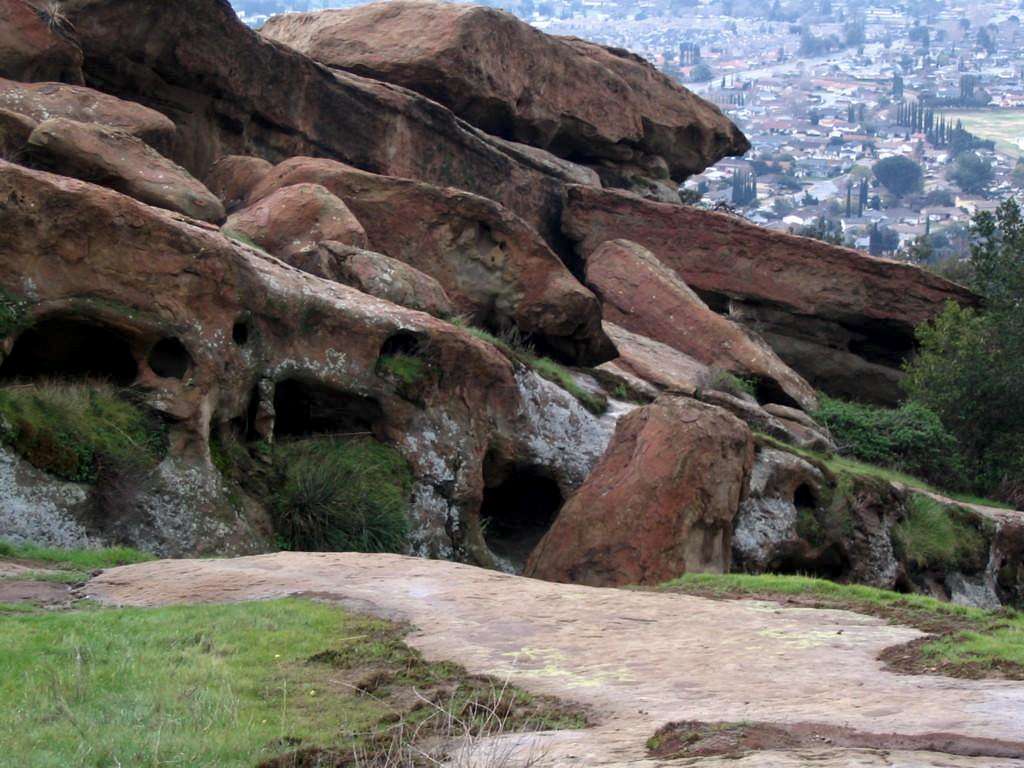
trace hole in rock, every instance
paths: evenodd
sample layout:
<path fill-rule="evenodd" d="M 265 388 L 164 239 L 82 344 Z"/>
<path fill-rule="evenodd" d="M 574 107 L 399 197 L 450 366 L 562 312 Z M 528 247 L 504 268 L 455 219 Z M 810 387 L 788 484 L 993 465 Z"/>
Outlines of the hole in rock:
<path fill-rule="evenodd" d="M 291 379 L 280 382 L 275 387 L 274 401 L 275 417 L 274 436 L 294 437 L 321 434 L 350 436 L 373 433 L 383 416 L 382 408 L 375 399 L 344 392 L 320 384 Z"/>
<path fill-rule="evenodd" d="M 138 367 L 128 338 L 122 333 L 104 325 L 71 318 L 55 318 L 45 320 L 26 330 L 18 337 L 10 354 L 0 368 L 0 377 L 7 379 L 22 378 L 86 378 L 105 379 L 119 386 L 129 386 L 137 377 Z"/>
<path fill-rule="evenodd" d="M 813 512 L 818 506 L 816 495 L 809 485 L 802 484 L 795 490 L 793 504 L 799 510 L 807 510 Z"/>
<path fill-rule="evenodd" d="M 771 379 L 763 377 L 753 377 L 755 390 L 754 395 L 759 404 L 764 405 L 772 403 L 802 410 L 800 405 L 782 389 L 777 382 Z"/>
<path fill-rule="evenodd" d="M 177 338 L 164 338 L 157 342 L 152 349 L 147 359 L 150 369 L 160 377 L 165 378 L 182 379 L 193 365 L 191 356 L 183 344 Z"/>
<path fill-rule="evenodd" d="M 512 469 L 499 477 L 492 478 L 485 488 L 480 513 L 480 521 L 485 541 L 494 554 L 520 568 L 524 566 L 529 555 L 552 525 L 564 501 L 557 483 L 537 468 L 521 467 Z"/>
<path fill-rule="evenodd" d="M 245 319 L 239 319 L 234 324 L 232 330 L 232 339 L 236 345 L 243 346 L 248 343 L 250 333 L 249 322 Z"/>

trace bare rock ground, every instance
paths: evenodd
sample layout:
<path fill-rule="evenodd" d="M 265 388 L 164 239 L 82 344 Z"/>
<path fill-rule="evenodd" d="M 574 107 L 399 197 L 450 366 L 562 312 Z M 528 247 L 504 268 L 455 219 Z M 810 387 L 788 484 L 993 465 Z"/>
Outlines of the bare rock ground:
<path fill-rule="evenodd" d="M 108 570 L 88 583 L 85 593 L 107 604 L 145 606 L 175 603 L 256 600 L 303 594 L 337 600 L 362 610 L 409 621 L 417 628 L 409 641 L 431 659 L 455 659 L 472 672 L 505 677 L 527 689 L 576 701 L 592 709 L 596 725 L 589 730 L 546 735 L 540 748 L 542 766 L 730 766 L 734 768 L 964 766 L 1002 768 L 1024 764 L 1024 683 L 1003 681 L 975 681 L 891 673 L 875 658 L 884 648 L 916 639 L 921 633 L 850 612 L 785 607 L 758 601 L 714 601 L 690 596 L 545 583 L 453 563 L 387 555 L 282 553 L 225 560 L 167 560 Z M 820 746 L 772 746 L 742 755 L 675 760 L 649 758 L 645 742 L 665 723 L 687 720 L 705 722 L 751 722 L 790 726 L 810 723 L 875 735 L 876 747 L 839 748 L 822 739 Z M 906 735 L 947 734 L 937 741 L 989 741 L 994 748 L 906 751 Z"/>

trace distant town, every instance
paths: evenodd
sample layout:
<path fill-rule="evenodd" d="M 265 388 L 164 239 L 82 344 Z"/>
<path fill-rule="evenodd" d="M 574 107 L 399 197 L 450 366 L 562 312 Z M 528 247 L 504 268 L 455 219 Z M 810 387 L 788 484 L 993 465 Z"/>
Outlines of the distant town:
<path fill-rule="evenodd" d="M 993 210 L 1004 198 L 1024 192 L 1024 36 L 1019 2 L 943 0 L 866 1 L 652 0 L 496 0 L 487 4 L 507 9 L 549 33 L 576 36 L 634 51 L 686 86 L 720 106 L 747 134 L 754 148 L 742 159 L 728 159 L 686 182 L 681 192 L 685 202 L 733 211 L 765 227 L 812 236 L 883 255 L 944 267 L 955 274 L 956 262 L 968 249 L 970 219 L 979 211 Z M 244 21 L 258 27 L 272 14 L 359 4 L 354 2 L 234 0 Z"/>

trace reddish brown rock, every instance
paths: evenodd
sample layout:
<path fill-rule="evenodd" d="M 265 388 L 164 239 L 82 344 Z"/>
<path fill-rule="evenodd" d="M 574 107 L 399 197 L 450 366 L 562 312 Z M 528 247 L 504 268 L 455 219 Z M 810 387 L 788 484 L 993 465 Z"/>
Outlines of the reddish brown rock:
<path fill-rule="evenodd" d="M 19 113 L 4 109 L 0 109 L 0 159 L 5 159 L 11 161 L 18 161 L 22 157 L 29 138 L 36 126 L 37 122 Z"/>
<path fill-rule="evenodd" d="M 64 118 L 53 118 L 40 123 L 30 136 L 28 150 L 35 162 L 62 174 L 108 186 L 145 203 L 180 212 L 197 219 L 217 223 L 224 220 L 224 209 L 219 200 L 184 169 L 167 159 L 140 139 L 124 131 L 99 124 L 83 123 Z"/>
<path fill-rule="evenodd" d="M 271 163 L 259 157 L 239 155 L 229 155 L 216 162 L 204 179 L 206 185 L 222 202 L 227 212 L 231 213 L 244 206 L 250 192 L 273 167 Z"/>
<path fill-rule="evenodd" d="M 0 77 L 23 81 L 61 81 L 79 84 L 84 82 L 82 70 L 83 54 L 73 37 L 72 31 L 57 12 L 50 11 L 49 4 L 39 0 L 0 0 Z"/>
<path fill-rule="evenodd" d="M 711 373 L 707 366 L 686 354 L 664 344 L 627 330 L 610 322 L 605 322 L 602 326 L 618 352 L 618 357 L 600 366 L 604 370 L 618 374 L 625 373 L 629 377 L 638 379 L 654 387 L 654 393 L 664 390 L 690 395 L 694 395 L 709 382 Z"/>
<path fill-rule="evenodd" d="M 330 240 L 366 249 L 368 243 L 366 233 L 360 223 L 341 199 L 322 186 L 315 184 L 301 183 L 281 188 L 231 216 L 225 224 L 225 231 L 241 235 L 272 254 L 286 260 L 292 255 L 312 248 L 321 241 Z"/>
<path fill-rule="evenodd" d="M 451 317 L 454 313 L 453 306 L 440 283 L 428 275 L 402 262 L 385 255 L 338 242 L 325 241 L 308 250 L 291 254 L 284 259 L 289 263 L 312 274 L 349 285 L 361 291 L 399 305 L 426 312 L 437 317 Z"/>
<path fill-rule="evenodd" d="M 753 437 L 745 425 L 725 411 L 688 398 L 666 395 L 651 405 L 636 410 L 621 419 L 606 454 L 580 489 L 567 501 L 555 523 L 530 557 L 525 575 L 548 580 L 606 586 L 660 583 L 689 572 L 728 572 L 731 562 L 732 524 L 745 490 L 754 455 Z"/>
<path fill-rule="evenodd" d="M 407 0 L 272 18 L 261 31 L 264 36 L 284 43 L 328 65 L 405 86 L 447 105 L 457 114 L 485 131 L 586 161 L 662 165 L 677 180 L 698 172 L 724 156 L 743 153 L 750 147 L 743 134 L 714 106 L 686 90 L 636 55 L 572 38 L 551 37 L 510 15 L 487 7 Z"/>
<path fill-rule="evenodd" d="M 515 214 L 491 200 L 455 189 L 436 187 L 416 181 L 371 174 L 331 160 L 297 157 L 279 164 L 250 195 L 256 201 L 281 188 L 299 183 L 321 184 L 343 200 L 364 226 L 373 247 L 436 278 L 445 289 L 458 312 L 471 314 L 477 324 L 495 326 L 511 323 L 569 359 L 582 364 L 598 364 L 615 354 L 600 325 L 600 305 L 596 298 L 576 280 L 534 230 Z"/>
<path fill-rule="evenodd" d="M 603 302 L 602 311 L 605 319 L 636 333 L 667 344 L 709 366 L 726 370 L 757 381 L 760 399 L 794 403 L 807 410 L 814 410 L 817 406 L 816 396 L 810 385 L 784 363 L 767 344 L 736 323 L 712 311 L 675 273 L 660 262 L 648 250 L 629 241 L 613 239 L 600 246 L 586 258 L 586 283 Z"/>
<path fill-rule="evenodd" d="M 85 123 L 96 123 L 120 129 L 141 139 L 161 152 L 167 152 L 174 142 L 175 126 L 170 120 L 155 110 L 89 88 L 52 82 L 27 84 L 0 79 L 0 108 L 16 112 L 38 122 L 53 118 L 62 117 Z"/>
<path fill-rule="evenodd" d="M 174 159 L 200 179 L 221 156 L 236 154 L 257 155 L 275 163 L 298 154 L 332 157 L 370 171 L 457 187 L 497 200 L 520 215 L 552 242 L 556 242 L 564 176 L 504 146 L 460 120 L 444 106 L 406 89 L 349 73 L 333 72 L 287 47 L 263 39 L 239 21 L 228 3 L 209 0 L 134 0 L 65 0 L 63 5 L 83 49 L 90 76 L 108 92 L 149 105 L 173 119 L 179 130 Z"/>
<path fill-rule="evenodd" d="M 830 372 L 833 355 L 848 356 L 866 366 L 885 368 L 898 380 L 900 363 L 914 350 L 914 327 L 938 314 L 948 300 L 975 305 L 977 298 L 967 290 L 924 270 L 905 263 L 880 259 L 818 241 L 767 231 L 735 217 L 690 207 L 658 204 L 622 192 L 570 186 L 563 224 L 564 233 L 575 241 L 584 259 L 610 239 L 628 239 L 649 250 L 715 309 L 725 312 L 765 337 L 782 359 L 812 384 L 835 392 L 842 388 Z M 847 382 L 857 390 L 850 393 L 866 400 L 891 401 L 892 390 L 872 387 L 872 379 L 865 377 L 858 388 L 856 380 Z M 812 346 L 810 352 L 794 356 L 776 337 Z"/>

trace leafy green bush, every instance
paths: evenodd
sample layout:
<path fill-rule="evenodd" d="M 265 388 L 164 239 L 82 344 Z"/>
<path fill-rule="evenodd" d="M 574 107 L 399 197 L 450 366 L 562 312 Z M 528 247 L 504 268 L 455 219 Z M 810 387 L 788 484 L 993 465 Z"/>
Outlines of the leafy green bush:
<path fill-rule="evenodd" d="M 943 425 L 939 417 L 925 406 L 912 401 L 894 410 L 839 400 L 821 394 L 816 418 L 830 430 L 841 452 L 862 461 L 907 473 L 944 487 L 959 488 L 965 484 L 962 454 L 956 439 Z"/>
<path fill-rule="evenodd" d="M 127 399 L 111 385 L 98 382 L 71 383 L 40 382 L 0 387 L 0 440 L 36 467 L 66 480 L 95 483 L 101 472 L 108 470 L 120 471 L 143 470 L 156 465 L 166 451 L 164 430 L 156 418 L 145 409 Z"/>
<path fill-rule="evenodd" d="M 409 498 L 412 481 L 411 472 L 403 457 L 394 449 L 370 439 L 345 440 L 334 438 L 311 438 L 278 444 L 274 450 L 275 479 L 272 483 L 270 506 L 276 530 L 284 545 L 294 550 L 317 551 L 400 552 L 405 550 L 409 529 Z"/>
<path fill-rule="evenodd" d="M 898 552 L 914 566 L 923 570 L 960 570 L 975 572 L 984 568 L 988 558 L 988 542 L 983 532 L 975 525 L 970 513 L 958 507 L 945 505 L 931 498 L 918 494 L 911 496 L 908 516 L 894 527 L 893 536 Z"/>

